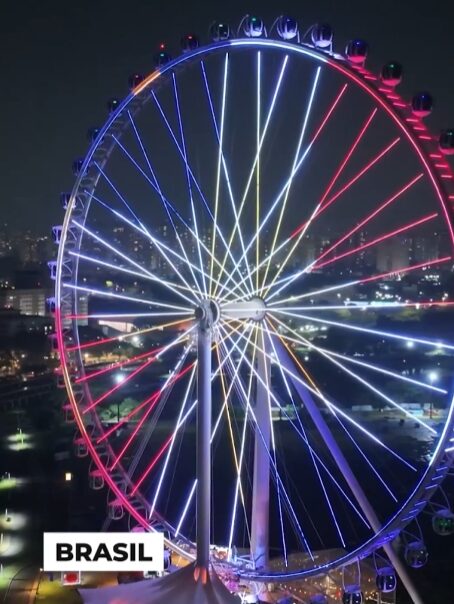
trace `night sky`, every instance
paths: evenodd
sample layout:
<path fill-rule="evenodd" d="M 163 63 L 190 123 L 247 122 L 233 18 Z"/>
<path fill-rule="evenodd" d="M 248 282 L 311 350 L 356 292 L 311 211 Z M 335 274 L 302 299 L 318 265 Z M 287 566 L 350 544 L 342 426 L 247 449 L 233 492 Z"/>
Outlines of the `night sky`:
<path fill-rule="evenodd" d="M 2 76 L 0 134 L 1 191 L 0 196 L 0 222 L 44 232 L 50 226 L 61 222 L 62 214 L 58 199 L 60 191 L 70 189 L 72 182 L 71 163 L 74 158 L 83 154 L 87 146 L 86 132 L 89 126 L 101 124 L 106 116 L 106 99 L 127 94 L 127 76 L 134 71 L 146 73 L 152 70 L 154 53 L 159 42 L 166 41 L 172 54 L 178 54 L 180 35 L 192 31 L 206 41 L 208 26 L 214 18 L 223 19 L 236 26 L 245 12 L 256 12 L 270 24 L 278 14 L 287 13 L 299 20 L 302 31 L 317 21 L 329 22 L 335 29 L 335 48 L 341 52 L 350 37 L 362 37 L 370 43 L 369 68 L 378 69 L 386 60 L 395 59 L 404 64 L 405 74 L 400 90 L 407 97 L 417 90 L 428 89 L 436 98 L 436 108 L 429 121 L 435 132 L 454 123 L 453 37 L 454 3 L 441 0 L 421 3 L 404 0 L 359 1 L 319 0 L 312 2 L 283 1 L 219 2 L 198 2 L 129 0 L 125 2 L 98 0 L 57 1 L 53 0 L 19 0 L 2 4 L 0 20 L 0 72 Z"/>

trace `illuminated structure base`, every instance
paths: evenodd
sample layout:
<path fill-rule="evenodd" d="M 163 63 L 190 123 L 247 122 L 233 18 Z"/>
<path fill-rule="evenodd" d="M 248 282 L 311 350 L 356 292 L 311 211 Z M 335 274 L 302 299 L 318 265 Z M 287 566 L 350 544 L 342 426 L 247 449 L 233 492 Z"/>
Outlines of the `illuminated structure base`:
<path fill-rule="evenodd" d="M 210 571 L 205 577 L 199 575 L 198 580 L 195 579 L 195 564 L 191 564 L 161 579 L 153 580 L 147 580 L 110 587 L 95 589 L 81 589 L 79 592 L 85 604 L 111 604 L 115 602 L 124 602 L 130 604 L 153 604 L 157 603 L 178 604 L 239 604 L 239 599 L 228 591 L 214 571 Z"/>

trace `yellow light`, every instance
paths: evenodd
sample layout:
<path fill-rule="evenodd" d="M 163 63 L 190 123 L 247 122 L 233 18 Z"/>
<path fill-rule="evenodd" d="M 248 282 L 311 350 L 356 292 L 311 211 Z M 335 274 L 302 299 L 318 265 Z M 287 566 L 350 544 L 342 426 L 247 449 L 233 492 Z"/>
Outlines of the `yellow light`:
<path fill-rule="evenodd" d="M 70 482 L 72 479 L 72 473 L 70 472 L 65 472 L 65 480 L 66 482 Z"/>

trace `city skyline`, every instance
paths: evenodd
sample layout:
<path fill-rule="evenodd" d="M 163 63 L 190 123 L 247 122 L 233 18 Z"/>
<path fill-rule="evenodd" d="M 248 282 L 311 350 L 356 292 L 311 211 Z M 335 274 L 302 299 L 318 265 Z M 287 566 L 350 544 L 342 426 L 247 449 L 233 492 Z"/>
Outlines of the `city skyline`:
<path fill-rule="evenodd" d="M 183 4 L 176 12 L 171 4 L 162 2 L 150 4 L 141 0 L 132 0 L 126 12 L 114 10 L 115 4 L 102 0 L 94 5 L 86 0 L 64 7 L 53 0 L 36 3 L 28 0 L 20 3 L 10 3 L 4 8 L 1 29 L 3 47 L 2 70 L 8 86 L 4 88 L 0 101 L 1 113 L 9 119 L 2 120 L 0 156 L 3 176 L 0 204 L 0 221 L 44 230 L 58 223 L 60 215 L 59 194 L 73 186 L 71 166 L 74 159 L 87 150 L 87 130 L 102 123 L 106 116 L 106 102 L 113 96 L 123 97 L 127 92 L 127 77 L 135 71 L 149 73 L 153 68 L 153 56 L 160 42 L 167 42 L 170 53 L 177 54 L 179 37 L 190 30 L 206 38 L 209 21 L 219 17 L 233 24 L 244 10 L 255 11 L 270 22 L 283 9 L 306 25 L 319 21 L 331 23 L 335 30 L 335 47 L 342 51 L 348 38 L 359 36 L 367 40 L 371 47 L 369 63 L 376 72 L 380 69 L 383 60 L 399 60 L 405 68 L 401 90 L 407 97 L 420 90 L 429 90 L 435 97 L 435 109 L 428 121 L 435 131 L 453 126 L 454 91 L 449 84 L 451 24 L 454 17 L 454 6 L 444 4 L 441 10 L 417 10 L 420 3 L 384 1 L 370 4 L 366 11 L 361 0 L 350 1 L 348 10 L 332 0 L 322 0 L 312 7 L 289 0 L 284 7 L 268 5 L 255 1 L 244 7 L 234 1 L 227 7 L 221 3 Z"/>

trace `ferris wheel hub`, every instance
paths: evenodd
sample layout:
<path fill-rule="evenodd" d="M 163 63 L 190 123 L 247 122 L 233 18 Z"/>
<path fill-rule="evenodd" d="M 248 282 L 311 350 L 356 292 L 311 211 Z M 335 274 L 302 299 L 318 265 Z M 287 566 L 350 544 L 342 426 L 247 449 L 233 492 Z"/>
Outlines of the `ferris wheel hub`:
<path fill-rule="evenodd" d="M 223 318 L 244 320 L 251 319 L 258 322 L 263 320 L 266 314 L 266 305 L 264 300 L 260 297 L 256 296 L 248 300 L 244 300 L 228 303 L 222 306 L 221 311 Z"/>
<path fill-rule="evenodd" d="M 203 330 L 208 330 L 212 328 L 218 321 L 220 317 L 220 309 L 219 305 L 215 300 L 211 299 L 202 299 L 199 303 L 195 310 L 195 318 L 199 323 L 200 328 Z"/>

